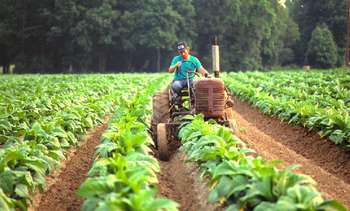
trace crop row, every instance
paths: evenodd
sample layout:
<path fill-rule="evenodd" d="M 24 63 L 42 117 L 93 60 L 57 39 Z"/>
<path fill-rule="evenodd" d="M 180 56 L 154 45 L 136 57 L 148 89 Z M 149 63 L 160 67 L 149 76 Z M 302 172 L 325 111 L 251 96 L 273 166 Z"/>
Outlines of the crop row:
<path fill-rule="evenodd" d="M 349 107 L 350 99 L 350 89 L 349 85 L 350 79 L 350 74 L 342 70 L 333 70 L 333 72 L 325 71 L 313 71 L 309 72 L 299 71 L 280 71 L 264 73 L 259 72 L 233 73 L 227 74 L 225 78 L 226 83 L 234 94 L 244 100 L 248 101 L 258 108 L 264 113 L 275 116 L 290 123 L 302 125 L 319 133 L 321 137 L 327 137 L 336 144 L 342 144 L 343 146 L 350 147 L 350 111 Z"/>
<path fill-rule="evenodd" d="M 229 129 L 219 125 L 213 121 L 205 122 L 202 115 L 198 115 L 193 118 L 187 117 L 192 120 L 183 124 L 179 132 L 179 136 L 183 145 L 181 148 L 187 155 L 189 161 L 197 162 L 202 170 L 204 175 L 209 178 L 211 191 L 209 195 L 209 202 L 213 203 L 218 202 L 229 211 L 240 210 L 268 211 L 301 210 L 313 210 L 318 211 L 333 210 L 346 211 L 345 207 L 335 200 L 324 200 L 315 187 L 316 183 L 311 177 L 301 174 L 297 174 L 293 172 L 296 166 L 291 166 L 287 168 L 280 170 L 276 168 L 277 161 L 267 161 L 260 157 L 255 155 L 252 150 L 246 148 L 242 142 L 231 133 Z"/>
<path fill-rule="evenodd" d="M 22 137 L 27 128 L 31 127 L 34 122 L 43 118 L 51 118 L 56 112 L 64 110 L 64 108 L 73 106 L 84 101 L 85 100 L 81 98 L 80 93 L 89 94 L 86 87 L 84 87 L 82 81 L 73 81 L 62 78 L 63 81 L 53 78 L 42 76 L 30 77 L 24 77 L 19 76 L 15 77 L 7 77 L 1 78 L 2 83 L 2 87 L 6 86 L 6 88 L 1 89 L 1 99 L 0 110 L 1 114 L 0 119 L 0 128 L 1 140 L 0 144 L 4 144 L 11 140 Z M 99 87 L 104 91 L 103 87 Z M 91 80 L 84 81 L 92 82 Z M 62 82 L 66 80 L 68 82 Z"/>
<path fill-rule="evenodd" d="M 109 129 L 103 134 L 102 142 L 97 148 L 96 154 L 97 158 L 94 163 L 88 174 L 88 179 L 82 184 L 77 193 L 86 199 L 82 208 L 82 211 L 103 210 L 177 210 L 177 204 L 169 199 L 157 198 L 157 192 L 155 186 L 157 182 L 156 172 L 160 171 L 159 165 L 156 159 L 150 155 L 150 148 L 151 140 L 148 131 L 148 124 L 150 109 L 150 97 L 155 90 L 160 87 L 160 83 L 147 83 L 147 89 L 145 85 L 139 86 L 135 92 L 126 94 L 117 106 L 115 114 L 109 125 Z"/>
<path fill-rule="evenodd" d="M 112 80 L 105 77 L 100 80 L 96 77 L 86 76 L 82 76 L 78 77 L 74 76 L 22 76 L 9 77 L 10 76 L 1 78 L 2 85 L 7 87 L 1 90 L 0 107 L 0 145 L 9 144 L 26 139 L 25 135 L 28 129 L 32 128 L 34 123 L 41 122 L 49 122 L 56 118 L 64 113 L 68 115 L 72 113 L 78 115 L 82 112 L 78 108 L 82 106 L 87 113 L 98 115 L 105 110 L 112 107 L 111 104 L 105 104 L 105 109 L 102 104 L 98 105 L 98 102 L 111 95 L 118 86 L 110 85 Z M 91 124 L 90 119 L 88 117 L 86 124 Z M 76 111 L 72 112 L 74 106 Z"/>
<path fill-rule="evenodd" d="M 65 157 L 66 150 L 70 147 L 78 145 L 78 141 L 88 128 L 91 128 L 102 121 L 102 117 L 114 110 L 116 104 L 122 104 L 126 99 L 117 98 L 127 92 L 133 92 L 137 86 L 160 79 L 165 76 L 125 75 L 97 75 L 75 76 L 23 76 L 7 77 L 0 78 L 11 87 L 6 95 L 1 98 L 1 111 L 0 115 L 3 120 L 0 125 L 11 125 L 10 129 L 1 131 L 1 135 L 6 139 L 0 147 L 0 210 L 12 210 L 17 209 L 26 210 L 30 201 L 30 196 L 38 189 L 43 191 L 45 184 L 45 176 L 54 170 Z M 21 94 L 13 83 L 25 84 L 33 89 L 27 89 Z M 27 99 L 27 103 L 34 101 L 39 103 L 27 107 L 20 100 Z M 41 102 L 52 102 L 39 108 L 35 108 Z M 33 108 L 36 112 L 36 116 L 31 115 Z M 18 130 L 16 126 L 26 125 Z M 59 106 L 49 107 L 54 104 Z M 32 90 L 42 90 L 37 92 Z M 57 87 L 52 89 L 48 87 Z"/>

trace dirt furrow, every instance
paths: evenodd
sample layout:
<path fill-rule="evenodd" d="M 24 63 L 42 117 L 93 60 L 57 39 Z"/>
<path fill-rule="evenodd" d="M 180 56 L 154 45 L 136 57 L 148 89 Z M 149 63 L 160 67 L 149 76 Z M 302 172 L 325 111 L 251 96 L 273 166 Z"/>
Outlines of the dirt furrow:
<path fill-rule="evenodd" d="M 328 196 L 338 199 L 350 209 L 350 156 L 348 152 L 324 139 L 322 139 L 314 132 L 310 132 L 306 129 L 301 127 L 289 125 L 277 119 L 266 116 L 245 102 L 235 99 L 234 112 L 234 117 L 238 125 L 237 135 L 259 154 L 269 160 L 273 159 L 284 160 L 283 166 L 288 166 L 294 164 L 300 164 L 299 172 L 312 176 L 318 184 L 320 190 Z"/>
<path fill-rule="evenodd" d="M 206 184 L 202 180 L 200 177 L 198 167 L 193 164 L 185 162 L 185 156 L 183 152 L 177 151 L 171 158 L 169 162 L 159 161 L 161 167 L 161 171 L 158 175 L 159 184 L 158 185 L 158 189 L 161 195 L 168 198 L 173 200 L 180 204 L 180 210 L 183 211 L 212 211 L 217 209 L 214 205 L 208 204 L 207 200 L 208 198 L 208 188 Z"/>
<path fill-rule="evenodd" d="M 67 210 L 72 211 L 79 210 L 83 202 L 83 199 L 76 196 L 75 192 L 79 187 L 82 182 L 86 179 L 87 173 L 91 167 L 94 159 L 95 148 L 100 142 L 100 138 L 103 132 L 107 127 L 108 117 L 106 117 L 103 124 L 95 128 L 88 131 L 87 134 L 80 143 L 78 148 L 70 150 L 67 160 L 63 162 L 59 171 L 47 177 L 47 190 L 43 193 L 37 195 L 34 200 L 34 205 L 30 210 L 43 211 L 63 211 Z"/>

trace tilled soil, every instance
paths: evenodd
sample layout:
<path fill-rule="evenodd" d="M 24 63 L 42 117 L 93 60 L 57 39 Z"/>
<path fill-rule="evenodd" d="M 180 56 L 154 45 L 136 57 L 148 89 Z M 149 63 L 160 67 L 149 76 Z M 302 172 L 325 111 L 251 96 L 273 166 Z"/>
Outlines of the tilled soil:
<path fill-rule="evenodd" d="M 34 205 L 30 210 L 43 211 L 74 211 L 79 210 L 84 200 L 75 195 L 75 192 L 86 178 L 88 172 L 93 162 L 94 158 L 95 148 L 100 142 L 100 138 L 103 132 L 107 127 L 108 117 L 106 117 L 104 121 L 105 123 L 89 131 L 82 141 L 77 149 L 70 150 L 67 160 L 62 163 L 60 171 L 53 174 L 47 177 L 47 190 L 43 193 L 37 195 L 34 200 Z"/>
<path fill-rule="evenodd" d="M 247 143 L 249 147 L 256 150 L 258 154 L 270 160 L 274 159 L 283 160 L 282 166 L 288 166 L 292 164 L 301 164 L 299 172 L 312 176 L 318 182 L 320 190 L 325 193 L 326 197 L 336 198 L 350 208 L 350 157 L 349 153 L 325 139 L 321 139 L 317 134 L 301 127 L 288 125 L 277 119 L 266 116 L 248 104 L 235 98 L 234 113 L 234 117 L 237 123 L 238 128 L 236 133 L 241 139 Z M 80 184 L 85 180 L 86 175 L 92 164 L 94 157 L 95 148 L 99 143 L 101 134 L 106 128 L 108 124 L 104 124 L 89 132 L 79 148 L 70 152 L 68 160 L 63 163 L 60 172 L 57 172 L 47 178 L 48 188 L 44 193 L 38 195 L 34 200 L 34 206 L 31 208 L 39 211 L 44 210 L 56 211 L 61 210 L 79 210 L 83 200 L 75 195 L 75 191 L 79 188 Z M 158 175 L 159 182 L 158 187 L 161 195 L 179 203 L 181 211 L 210 210 L 219 210 L 217 206 L 207 204 L 208 192 L 208 188 L 206 184 L 199 176 L 198 166 L 185 162 L 185 155 L 178 150 L 172 156 L 169 162 L 159 161 L 161 167 L 161 171 Z"/>
<path fill-rule="evenodd" d="M 283 166 L 288 166 L 294 164 L 300 164 L 301 166 L 298 171 L 311 176 L 318 184 L 320 191 L 325 193 L 325 196 L 334 198 L 344 203 L 350 209 L 350 152 L 344 150 L 332 143 L 328 140 L 320 138 L 318 134 L 301 127 L 289 125 L 275 118 L 272 118 L 261 113 L 255 108 L 245 102 L 235 99 L 234 110 L 234 117 L 237 123 L 237 135 L 260 155 L 270 160 L 275 159 L 284 161 Z"/>
<path fill-rule="evenodd" d="M 169 162 L 159 161 L 161 167 L 161 171 L 158 175 L 159 184 L 158 185 L 158 189 L 163 197 L 171 199 L 177 202 L 180 206 L 180 211 L 208 211 L 219 210 L 216 206 L 208 204 L 207 200 L 208 198 L 208 187 L 205 182 L 200 179 L 199 169 L 195 164 L 185 163 L 185 156 L 183 152 L 177 151 L 172 156 Z"/>

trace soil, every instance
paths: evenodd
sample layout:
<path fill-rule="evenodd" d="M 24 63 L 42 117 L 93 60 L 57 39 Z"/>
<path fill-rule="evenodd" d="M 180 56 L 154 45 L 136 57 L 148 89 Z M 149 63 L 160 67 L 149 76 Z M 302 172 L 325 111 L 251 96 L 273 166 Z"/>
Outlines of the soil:
<path fill-rule="evenodd" d="M 248 147 L 253 149 L 261 156 L 269 160 L 280 160 L 284 161 L 281 166 L 288 166 L 294 164 L 300 164 L 301 166 L 297 171 L 304 174 L 310 175 L 318 184 L 319 190 L 324 193 L 326 198 L 330 197 L 339 200 L 350 209 L 350 153 L 326 139 L 322 139 L 318 134 L 303 127 L 290 125 L 278 119 L 264 115 L 247 103 L 235 98 L 235 102 L 233 107 L 235 119 L 238 127 L 236 131 L 238 137 L 248 144 Z"/>
<path fill-rule="evenodd" d="M 75 195 L 75 192 L 86 178 L 88 172 L 94 160 L 95 147 L 100 143 L 100 138 L 103 132 L 107 128 L 107 124 L 109 117 L 104 118 L 105 123 L 93 129 L 89 130 L 81 142 L 79 147 L 69 151 L 67 160 L 62 163 L 60 170 L 55 172 L 46 178 L 47 184 L 47 189 L 43 193 L 35 195 L 34 204 L 29 210 L 44 211 L 65 211 L 63 210 L 72 211 L 79 210 L 84 200 Z"/>
<path fill-rule="evenodd" d="M 297 171 L 311 176 L 318 184 L 319 189 L 326 198 L 334 198 L 340 201 L 350 209 L 350 153 L 327 140 L 320 138 L 318 134 L 302 127 L 289 125 L 277 119 L 264 115 L 247 103 L 235 99 L 233 112 L 237 125 L 236 134 L 253 149 L 260 155 L 269 160 L 280 160 L 284 161 L 281 167 L 297 164 L 302 165 Z M 70 152 L 68 160 L 64 162 L 60 172 L 56 172 L 47 178 L 48 187 L 46 192 L 35 196 L 33 210 L 79 210 L 83 200 L 74 194 L 86 177 L 87 173 L 91 166 L 94 158 L 95 147 L 99 144 L 101 134 L 106 128 L 108 124 L 104 124 L 89 132 L 79 148 Z M 174 200 L 179 203 L 181 211 L 212 210 L 220 210 L 219 206 L 207 204 L 208 188 L 206 181 L 201 179 L 198 166 L 192 163 L 186 163 L 186 156 L 178 149 L 173 154 L 168 162 L 160 161 L 161 171 L 158 175 L 159 182 L 158 187 L 161 196 Z"/>
<path fill-rule="evenodd" d="M 158 190 L 162 196 L 173 200 L 177 202 L 180 206 L 181 211 L 207 211 L 220 210 L 217 206 L 209 204 L 207 201 L 209 192 L 207 184 L 204 180 L 200 178 L 200 174 L 198 166 L 194 164 L 190 163 L 186 163 L 186 158 L 184 154 L 179 150 L 173 154 L 168 162 L 159 161 L 161 167 L 161 171 L 158 175 L 159 184 L 158 185 Z"/>

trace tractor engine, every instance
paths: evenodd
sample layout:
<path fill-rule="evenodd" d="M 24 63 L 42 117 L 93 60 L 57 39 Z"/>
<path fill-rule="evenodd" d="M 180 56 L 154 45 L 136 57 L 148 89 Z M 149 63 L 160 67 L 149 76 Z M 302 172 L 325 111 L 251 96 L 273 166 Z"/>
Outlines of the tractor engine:
<path fill-rule="evenodd" d="M 207 118 L 224 118 L 225 104 L 226 104 L 225 99 L 225 90 L 224 83 L 221 79 L 216 78 L 212 79 L 202 79 L 194 82 L 195 112 L 198 113 L 202 113 Z"/>

